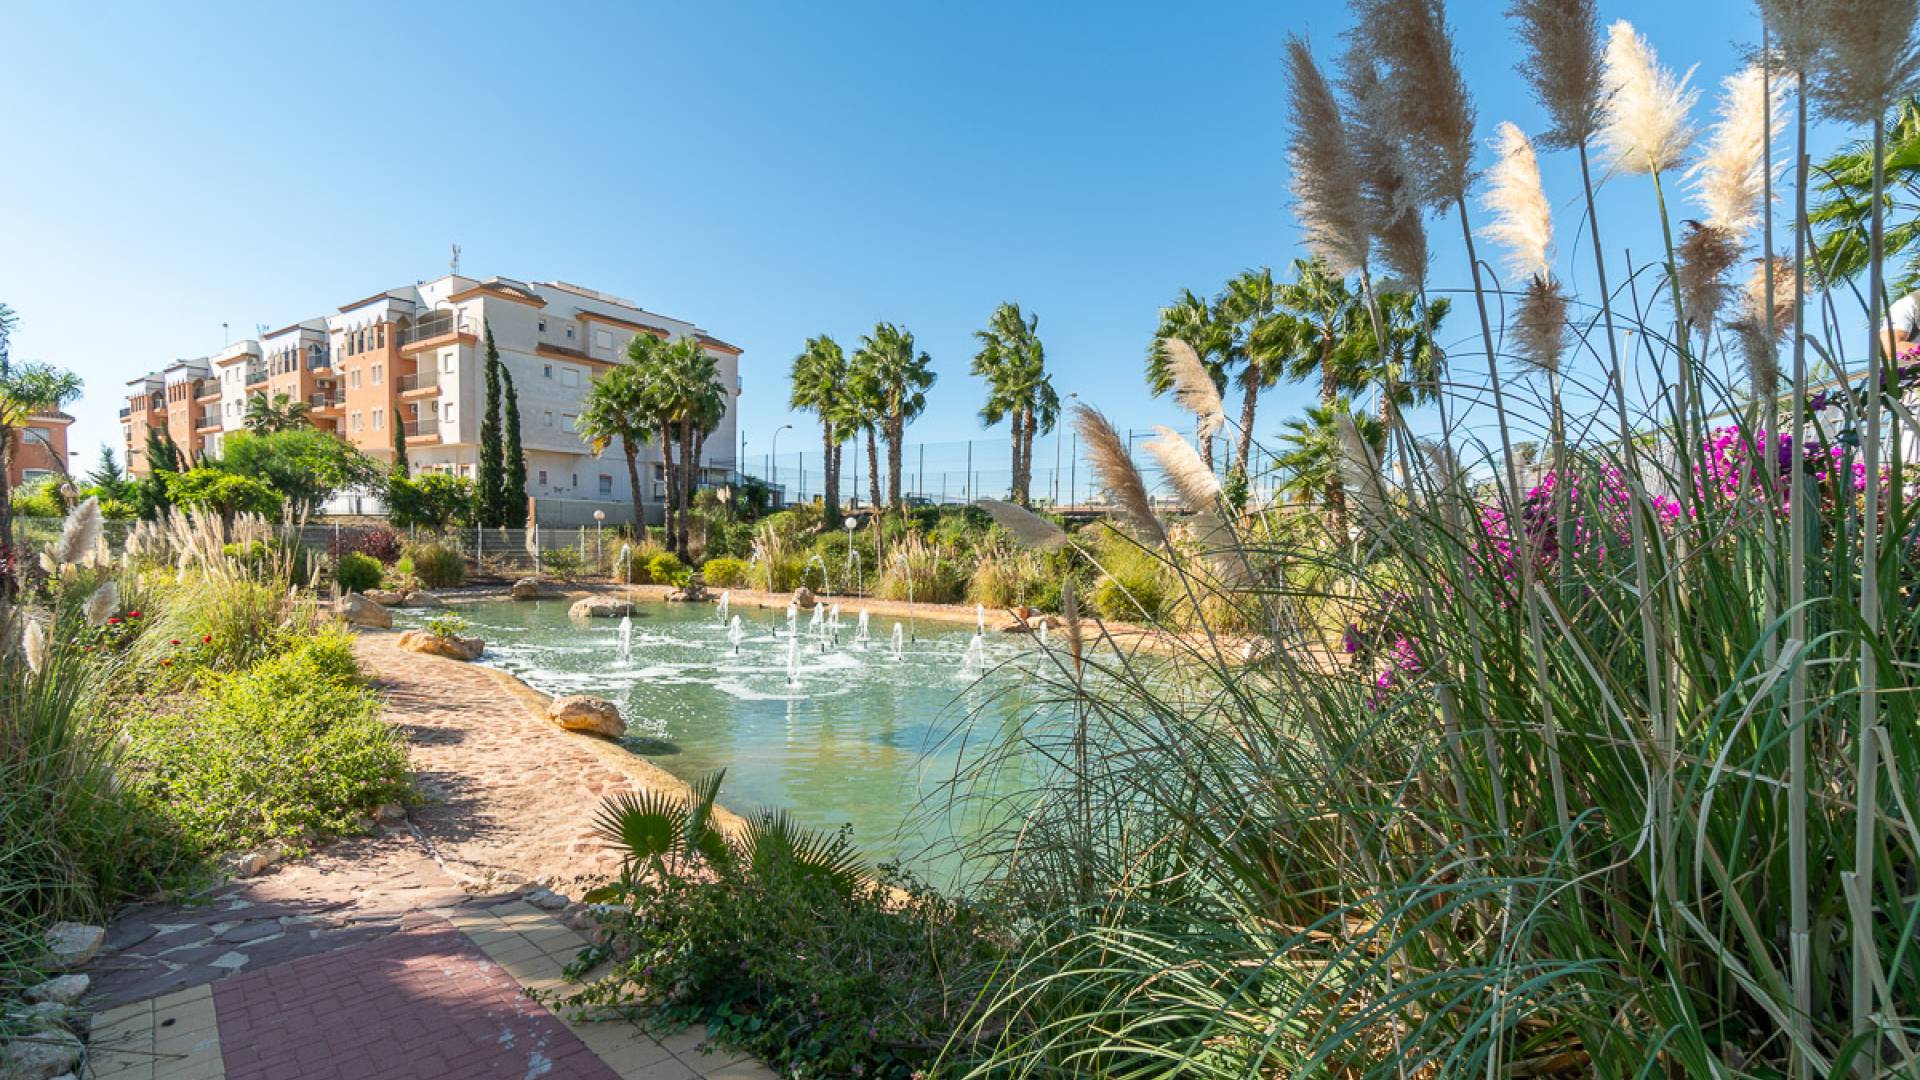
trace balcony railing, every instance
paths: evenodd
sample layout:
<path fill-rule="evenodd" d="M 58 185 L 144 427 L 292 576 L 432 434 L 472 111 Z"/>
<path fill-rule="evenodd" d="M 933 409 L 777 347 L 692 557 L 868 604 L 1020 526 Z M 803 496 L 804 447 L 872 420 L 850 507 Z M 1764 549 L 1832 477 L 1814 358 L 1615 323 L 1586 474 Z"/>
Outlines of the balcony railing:
<path fill-rule="evenodd" d="M 309 370 L 329 369 L 332 365 L 330 348 L 323 348 L 318 351 L 309 351 L 307 355 L 306 366 Z"/>
<path fill-rule="evenodd" d="M 343 397 L 336 393 L 316 393 L 308 396 L 307 402 L 310 407 L 316 410 L 340 406 L 343 402 Z"/>
<path fill-rule="evenodd" d="M 452 333 L 474 333 L 471 319 L 454 312 L 446 312 L 424 318 L 401 330 L 400 341 L 402 346 Z"/>
<path fill-rule="evenodd" d="M 417 373 L 400 376 L 398 383 L 398 390 L 402 393 L 418 390 L 435 389 L 438 385 L 438 372 L 434 369 L 428 369 Z"/>
<path fill-rule="evenodd" d="M 121 407 L 119 410 L 119 416 L 122 418 L 126 418 L 130 417 L 132 412 L 131 407 Z"/>
<path fill-rule="evenodd" d="M 265 383 L 268 378 L 267 368 L 263 365 L 249 365 L 246 370 L 246 383 L 250 386 Z"/>
<path fill-rule="evenodd" d="M 428 415 L 405 421 L 403 425 L 404 434 L 408 437 L 435 435 L 439 434 L 439 419 L 435 416 Z"/>
<path fill-rule="evenodd" d="M 196 419 L 196 429 L 219 428 L 222 424 L 222 415 L 217 409 L 200 413 Z"/>

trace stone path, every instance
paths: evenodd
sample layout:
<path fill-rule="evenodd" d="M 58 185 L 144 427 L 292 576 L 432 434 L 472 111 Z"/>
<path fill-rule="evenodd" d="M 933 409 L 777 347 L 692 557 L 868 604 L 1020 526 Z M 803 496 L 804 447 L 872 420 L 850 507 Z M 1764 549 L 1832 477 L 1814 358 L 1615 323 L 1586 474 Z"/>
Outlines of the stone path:
<path fill-rule="evenodd" d="M 488 669 L 397 651 L 391 634 L 366 634 L 357 652 L 389 702 L 385 717 L 404 731 L 424 802 L 372 836 L 341 841 L 306 859 L 181 900 L 132 906 L 112 920 L 103 952 L 85 969 L 93 984 L 85 1004 L 96 1011 L 83 1075 L 145 1080 L 346 1080 L 358 1077 L 420 1078 L 512 1077 L 518 1080 L 771 1080 L 774 1074 L 752 1060 L 702 1053 L 703 1031 L 657 1040 L 624 1020 L 584 1022 L 556 1015 L 525 992 L 558 989 L 562 968 L 585 943 L 555 912 L 533 907 L 522 896 L 552 896 L 534 882 L 577 895 L 576 882 L 613 871 L 614 857 L 589 830 L 602 795 L 675 781 L 609 745 L 560 731 L 539 717 L 537 694 Z"/>

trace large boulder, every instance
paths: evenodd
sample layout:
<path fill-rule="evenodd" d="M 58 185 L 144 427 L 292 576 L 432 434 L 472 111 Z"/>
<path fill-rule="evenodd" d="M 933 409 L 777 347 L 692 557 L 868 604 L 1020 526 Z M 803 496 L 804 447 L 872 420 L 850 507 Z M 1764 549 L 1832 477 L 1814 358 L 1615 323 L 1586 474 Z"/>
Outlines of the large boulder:
<path fill-rule="evenodd" d="M 567 695 L 553 699 L 548 708 L 548 718 L 566 730 L 579 731 L 614 738 L 624 735 L 626 726 L 617 706 L 613 702 L 586 695 Z"/>
<path fill-rule="evenodd" d="M 795 589 L 791 602 L 797 609 L 808 610 L 815 606 L 816 602 L 815 595 L 805 585 Z"/>
<path fill-rule="evenodd" d="M 409 608 L 422 609 L 438 609 L 446 607 L 446 602 L 434 593 L 424 590 L 414 590 L 406 594 L 402 606 Z"/>
<path fill-rule="evenodd" d="M 335 611 L 348 625 L 382 629 L 392 627 L 392 617 L 385 607 L 362 594 L 348 594 L 340 599 Z"/>
<path fill-rule="evenodd" d="M 589 596 L 576 601 L 569 609 L 570 618 L 577 621 L 599 618 L 617 618 L 630 613 L 631 603 L 625 598 L 613 596 Z"/>
<path fill-rule="evenodd" d="M 90 977 L 84 974 L 70 973 L 45 980 L 27 988 L 23 995 L 29 1003 L 49 1002 L 60 1005 L 72 1005 L 85 995 L 90 986 Z"/>
<path fill-rule="evenodd" d="M 43 1027 L 14 1039 L 0 1049 L 0 1080 L 50 1080 L 72 1074 L 80 1067 L 85 1053 L 84 1044 L 70 1032 L 57 1027 Z"/>
<path fill-rule="evenodd" d="M 547 583 L 536 577 L 526 577 L 518 580 L 511 586 L 510 597 L 515 600 L 536 600 L 550 597 L 553 594 Z"/>
<path fill-rule="evenodd" d="M 463 637 L 455 635 L 440 635 L 424 630 L 406 630 L 400 636 L 396 644 L 403 650 L 432 655 L 463 661 L 472 661 L 478 659 L 485 649 L 485 641 L 477 637 Z"/>
<path fill-rule="evenodd" d="M 101 926 L 72 922 L 56 922 L 44 932 L 43 938 L 51 968 L 57 971 L 71 970 L 91 960 L 100 950 L 105 940 L 105 931 Z"/>
<path fill-rule="evenodd" d="M 400 590 L 384 589 L 376 589 L 363 590 L 362 595 L 372 601 L 385 607 L 403 606 L 406 598 L 406 593 Z"/>

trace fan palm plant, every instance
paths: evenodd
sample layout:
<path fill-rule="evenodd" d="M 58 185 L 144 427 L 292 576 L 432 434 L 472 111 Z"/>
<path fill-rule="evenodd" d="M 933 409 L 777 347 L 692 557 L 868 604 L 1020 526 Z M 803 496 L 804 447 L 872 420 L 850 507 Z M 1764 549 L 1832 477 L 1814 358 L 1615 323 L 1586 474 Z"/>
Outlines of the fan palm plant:
<path fill-rule="evenodd" d="M 1230 281 L 1214 305 L 1214 321 L 1228 328 L 1232 336 L 1230 355 L 1239 365 L 1238 380 L 1243 398 L 1237 443 L 1231 469 L 1243 477 L 1248 473 L 1260 390 L 1274 386 L 1295 360 L 1290 352 L 1304 343 L 1282 311 L 1283 297 L 1274 282 L 1270 268 L 1263 267 L 1257 270 L 1245 270 Z"/>
<path fill-rule="evenodd" d="M 838 526 L 841 516 L 839 497 L 841 453 L 848 432 L 845 423 L 852 394 L 848 384 L 849 364 L 843 349 L 831 336 L 823 334 L 807 340 L 804 350 L 792 362 L 790 407 L 812 411 L 819 419 L 822 437 L 823 465 L 824 517 L 829 528 Z"/>
<path fill-rule="evenodd" d="M 864 336 L 854 362 L 860 373 L 863 399 L 878 407 L 870 428 L 876 427 L 887 445 L 887 505 L 897 509 L 904 507 L 901 488 L 905 427 L 926 408 L 926 392 L 936 380 L 928 353 L 917 349 L 912 333 L 892 323 L 877 323 L 872 333 Z"/>
<path fill-rule="evenodd" d="M 1282 340 L 1274 347 L 1278 355 L 1285 356 L 1284 373 L 1290 380 L 1316 382 L 1318 407 L 1332 416 L 1343 393 L 1365 383 L 1370 356 L 1378 358 L 1371 333 L 1363 336 L 1355 331 L 1369 319 L 1361 298 L 1318 257 L 1294 261 L 1294 280 L 1276 290 L 1280 309 L 1268 333 Z M 1345 529 L 1347 502 L 1343 482 L 1337 470 L 1326 475 L 1325 505 L 1337 533 Z"/>
<path fill-rule="evenodd" d="M 1029 506 L 1034 436 L 1051 431 L 1059 412 L 1059 398 L 1046 371 L 1044 348 L 1037 335 L 1038 316 L 1025 316 L 1016 303 L 1002 303 L 992 315 L 987 328 L 974 333 L 981 346 L 972 363 L 972 373 L 988 381 L 988 398 L 979 415 L 988 427 L 1009 419 L 1011 428 L 1012 501 L 1021 506 Z"/>
<path fill-rule="evenodd" d="M 576 430 L 597 456 L 618 440 L 627 467 L 635 523 L 645 523 L 644 496 L 638 457 L 640 448 L 653 438 L 654 426 L 645 384 L 638 368 L 631 361 L 621 364 L 591 380 L 576 422 Z"/>
<path fill-rule="evenodd" d="M 284 392 L 271 395 L 257 394 L 249 397 L 243 423 L 247 430 L 262 433 L 270 433 L 288 430 L 308 424 L 312 408 L 308 402 L 294 399 Z"/>

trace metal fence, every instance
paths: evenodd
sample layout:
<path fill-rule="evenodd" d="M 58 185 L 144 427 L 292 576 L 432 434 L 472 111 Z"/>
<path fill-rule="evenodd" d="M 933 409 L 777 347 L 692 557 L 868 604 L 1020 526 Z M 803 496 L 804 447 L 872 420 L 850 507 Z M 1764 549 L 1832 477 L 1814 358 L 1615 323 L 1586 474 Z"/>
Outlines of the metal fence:
<path fill-rule="evenodd" d="M 1010 440 L 1001 438 L 905 444 L 902 456 L 902 494 L 909 502 L 939 505 L 967 504 L 981 498 L 1007 499 L 1011 494 L 1013 475 Z M 1101 510 L 1110 508 L 1074 432 L 1063 429 L 1035 441 L 1029 492 L 1034 505 L 1058 509 Z M 742 474 L 770 484 L 787 503 L 819 501 L 824 494 L 824 451 L 816 440 L 811 448 L 747 456 Z M 864 438 L 843 445 L 839 497 L 844 502 L 863 506 L 872 500 L 871 467 Z M 1157 436 L 1153 428 L 1130 428 L 1120 431 L 1156 502 L 1171 504 L 1173 493 L 1144 444 Z M 1255 506 L 1271 500 L 1281 477 L 1269 453 L 1255 452 L 1249 492 Z M 1224 475 L 1232 450 L 1231 440 L 1223 436 L 1215 443 L 1216 470 Z M 879 448 L 880 498 L 886 499 L 887 452 L 883 443 Z"/>

